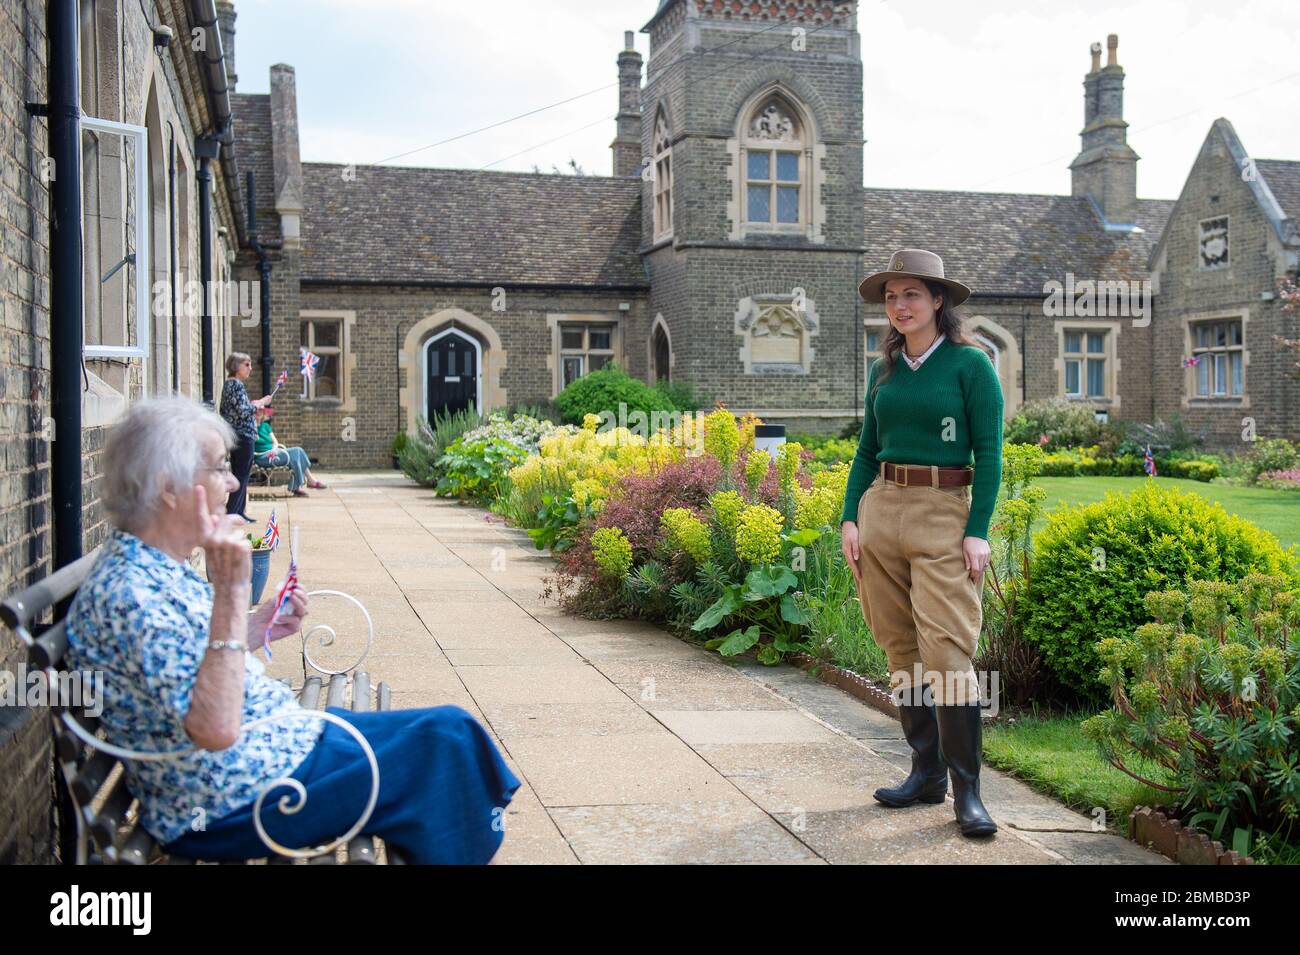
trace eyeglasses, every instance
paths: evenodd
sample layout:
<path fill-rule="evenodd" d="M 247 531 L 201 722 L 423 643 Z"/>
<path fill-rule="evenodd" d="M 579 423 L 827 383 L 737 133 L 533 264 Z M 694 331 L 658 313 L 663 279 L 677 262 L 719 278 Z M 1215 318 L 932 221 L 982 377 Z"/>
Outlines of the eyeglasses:
<path fill-rule="evenodd" d="M 219 466 L 200 466 L 196 470 L 207 471 L 216 471 L 223 475 L 235 476 L 231 467 L 229 457 Z"/>

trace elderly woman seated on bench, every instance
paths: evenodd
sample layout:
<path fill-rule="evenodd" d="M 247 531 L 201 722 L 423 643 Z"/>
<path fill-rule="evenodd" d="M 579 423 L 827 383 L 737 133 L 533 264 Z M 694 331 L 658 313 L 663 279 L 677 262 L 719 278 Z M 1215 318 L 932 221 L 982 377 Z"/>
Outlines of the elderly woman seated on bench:
<path fill-rule="evenodd" d="M 271 428 L 270 419 L 274 414 L 274 410 L 268 406 L 256 410 L 257 432 L 254 444 L 254 463 L 261 468 L 286 467 L 290 469 L 288 491 L 295 496 L 307 496 L 306 491 L 302 490 L 303 485 L 315 489 L 325 489 L 325 485 L 315 478 L 309 469 L 310 460 L 302 447 L 286 447 L 279 442 Z"/>
<path fill-rule="evenodd" d="M 109 743 L 148 753 L 199 748 L 175 760 L 126 762 L 128 787 L 141 805 L 141 823 L 172 856 L 235 861 L 269 855 L 252 822 L 253 802 L 273 781 L 287 776 L 302 783 L 307 797 L 297 814 L 281 814 L 277 804 L 292 792 L 283 784 L 267 797 L 260 813 L 268 835 L 281 845 L 296 848 L 328 844 L 360 820 L 372 788 L 371 764 L 351 734 L 301 708 L 288 686 L 268 676 L 252 651 L 262 647 L 269 623 L 271 641 L 294 635 L 307 611 L 307 594 L 296 586 L 278 620 L 272 622 L 273 600 L 250 614 L 251 550 L 241 517 L 224 513 L 225 496 L 239 486 L 227 460 L 235 435 L 222 418 L 188 399 L 172 397 L 138 402 L 111 432 L 103 453 L 103 501 L 115 526 L 67 614 L 69 667 L 105 674 L 102 722 Z M 363 834 L 379 836 L 414 863 L 488 863 L 502 841 L 501 813 L 520 784 L 477 719 L 460 707 L 450 706 L 371 712 L 327 708 L 359 730 L 376 754 L 380 776 L 378 800 Z M 199 546 L 204 550 L 210 585 L 187 561 Z M 280 718 L 244 730 L 245 723 L 275 714 Z"/>

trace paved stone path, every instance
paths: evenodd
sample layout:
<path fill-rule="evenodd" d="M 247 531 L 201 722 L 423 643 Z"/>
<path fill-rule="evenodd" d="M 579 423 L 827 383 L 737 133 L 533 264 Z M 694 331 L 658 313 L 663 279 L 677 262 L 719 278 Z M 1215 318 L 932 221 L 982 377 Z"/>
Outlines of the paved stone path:
<path fill-rule="evenodd" d="M 363 669 L 392 686 L 395 708 L 456 703 L 481 718 L 523 784 L 507 811 L 500 863 L 1167 863 L 1165 859 L 1112 834 L 1092 831 L 1091 821 L 986 766 L 981 776 L 984 801 L 1001 828 L 991 840 L 966 840 L 958 832 L 950 803 L 890 811 L 871 799 L 872 789 L 902 779 L 910 760 L 898 723 L 792 667 L 728 661 L 643 622 L 586 620 L 568 616 L 539 595 L 552 561 L 523 533 L 483 510 L 440 499 L 395 472 L 334 475 L 307 499 L 276 500 L 286 543 L 292 526 L 301 528 L 300 576 L 309 589 L 339 589 L 360 597 L 374 618 L 377 638 Z M 342 622 L 336 644 L 312 655 L 337 669 L 361 652 L 360 615 L 335 599 L 317 599 L 315 619 Z M 301 683 L 301 662 L 287 640 L 269 672 Z M 269 591 L 287 567 L 287 546 L 274 553 Z M 255 498 L 252 515 L 264 519 L 272 502 Z"/>

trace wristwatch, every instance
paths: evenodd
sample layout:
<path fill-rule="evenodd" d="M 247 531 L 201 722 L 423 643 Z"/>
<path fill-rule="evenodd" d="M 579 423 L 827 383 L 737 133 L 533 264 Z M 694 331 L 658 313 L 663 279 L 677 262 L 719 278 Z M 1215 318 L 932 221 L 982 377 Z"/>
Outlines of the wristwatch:
<path fill-rule="evenodd" d="M 232 649 L 247 652 L 247 646 L 243 641 L 235 640 L 226 641 L 224 640 L 211 640 L 208 645 L 208 649 Z"/>

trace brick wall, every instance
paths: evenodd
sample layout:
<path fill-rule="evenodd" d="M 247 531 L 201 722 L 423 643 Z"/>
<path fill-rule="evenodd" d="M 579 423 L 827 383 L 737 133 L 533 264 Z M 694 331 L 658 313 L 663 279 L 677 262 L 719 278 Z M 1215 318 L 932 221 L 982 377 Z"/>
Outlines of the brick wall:
<path fill-rule="evenodd" d="M 1156 413 L 1166 418 L 1178 411 L 1191 428 L 1208 432 L 1210 442 L 1234 451 L 1244 451 L 1243 420 L 1252 417 L 1257 436 L 1300 438 L 1300 385 L 1288 371 L 1289 361 L 1271 337 L 1284 334 L 1293 338 L 1300 332 L 1300 318 L 1283 314 L 1278 300 L 1262 301 L 1261 294 L 1275 291 L 1276 281 L 1287 265 L 1272 227 L 1242 177 L 1242 170 L 1229 151 L 1224 130 L 1216 124 L 1202 146 L 1165 232 L 1161 261 L 1157 263 L 1159 286 L 1153 368 Z M 1187 354 L 1182 323 L 1190 317 L 1238 316 L 1245 312 L 1245 345 L 1244 398 L 1196 399 L 1181 362 Z M 1229 267 L 1208 271 L 1198 268 L 1199 222 L 1219 216 L 1229 216 Z"/>
<path fill-rule="evenodd" d="M 48 411 L 49 381 L 49 229 L 47 196 L 36 165 L 47 152 L 47 123 L 26 113 L 25 102 L 44 100 L 47 72 L 44 4 L 32 1 L 0 5 L 0 220 L 4 246 L 0 250 L 0 295 L 3 299 L 3 334 L 9 345 L 0 352 L 0 583 L 0 592 L 7 594 L 28 585 L 48 571 L 49 539 L 49 448 L 42 435 L 42 421 Z M 50 858 L 52 841 L 51 802 L 52 771 L 46 712 L 24 707 L 0 707 L 0 864 L 44 862 Z M 0 668 L 13 673 L 26 654 L 9 631 L 0 628 Z"/>

